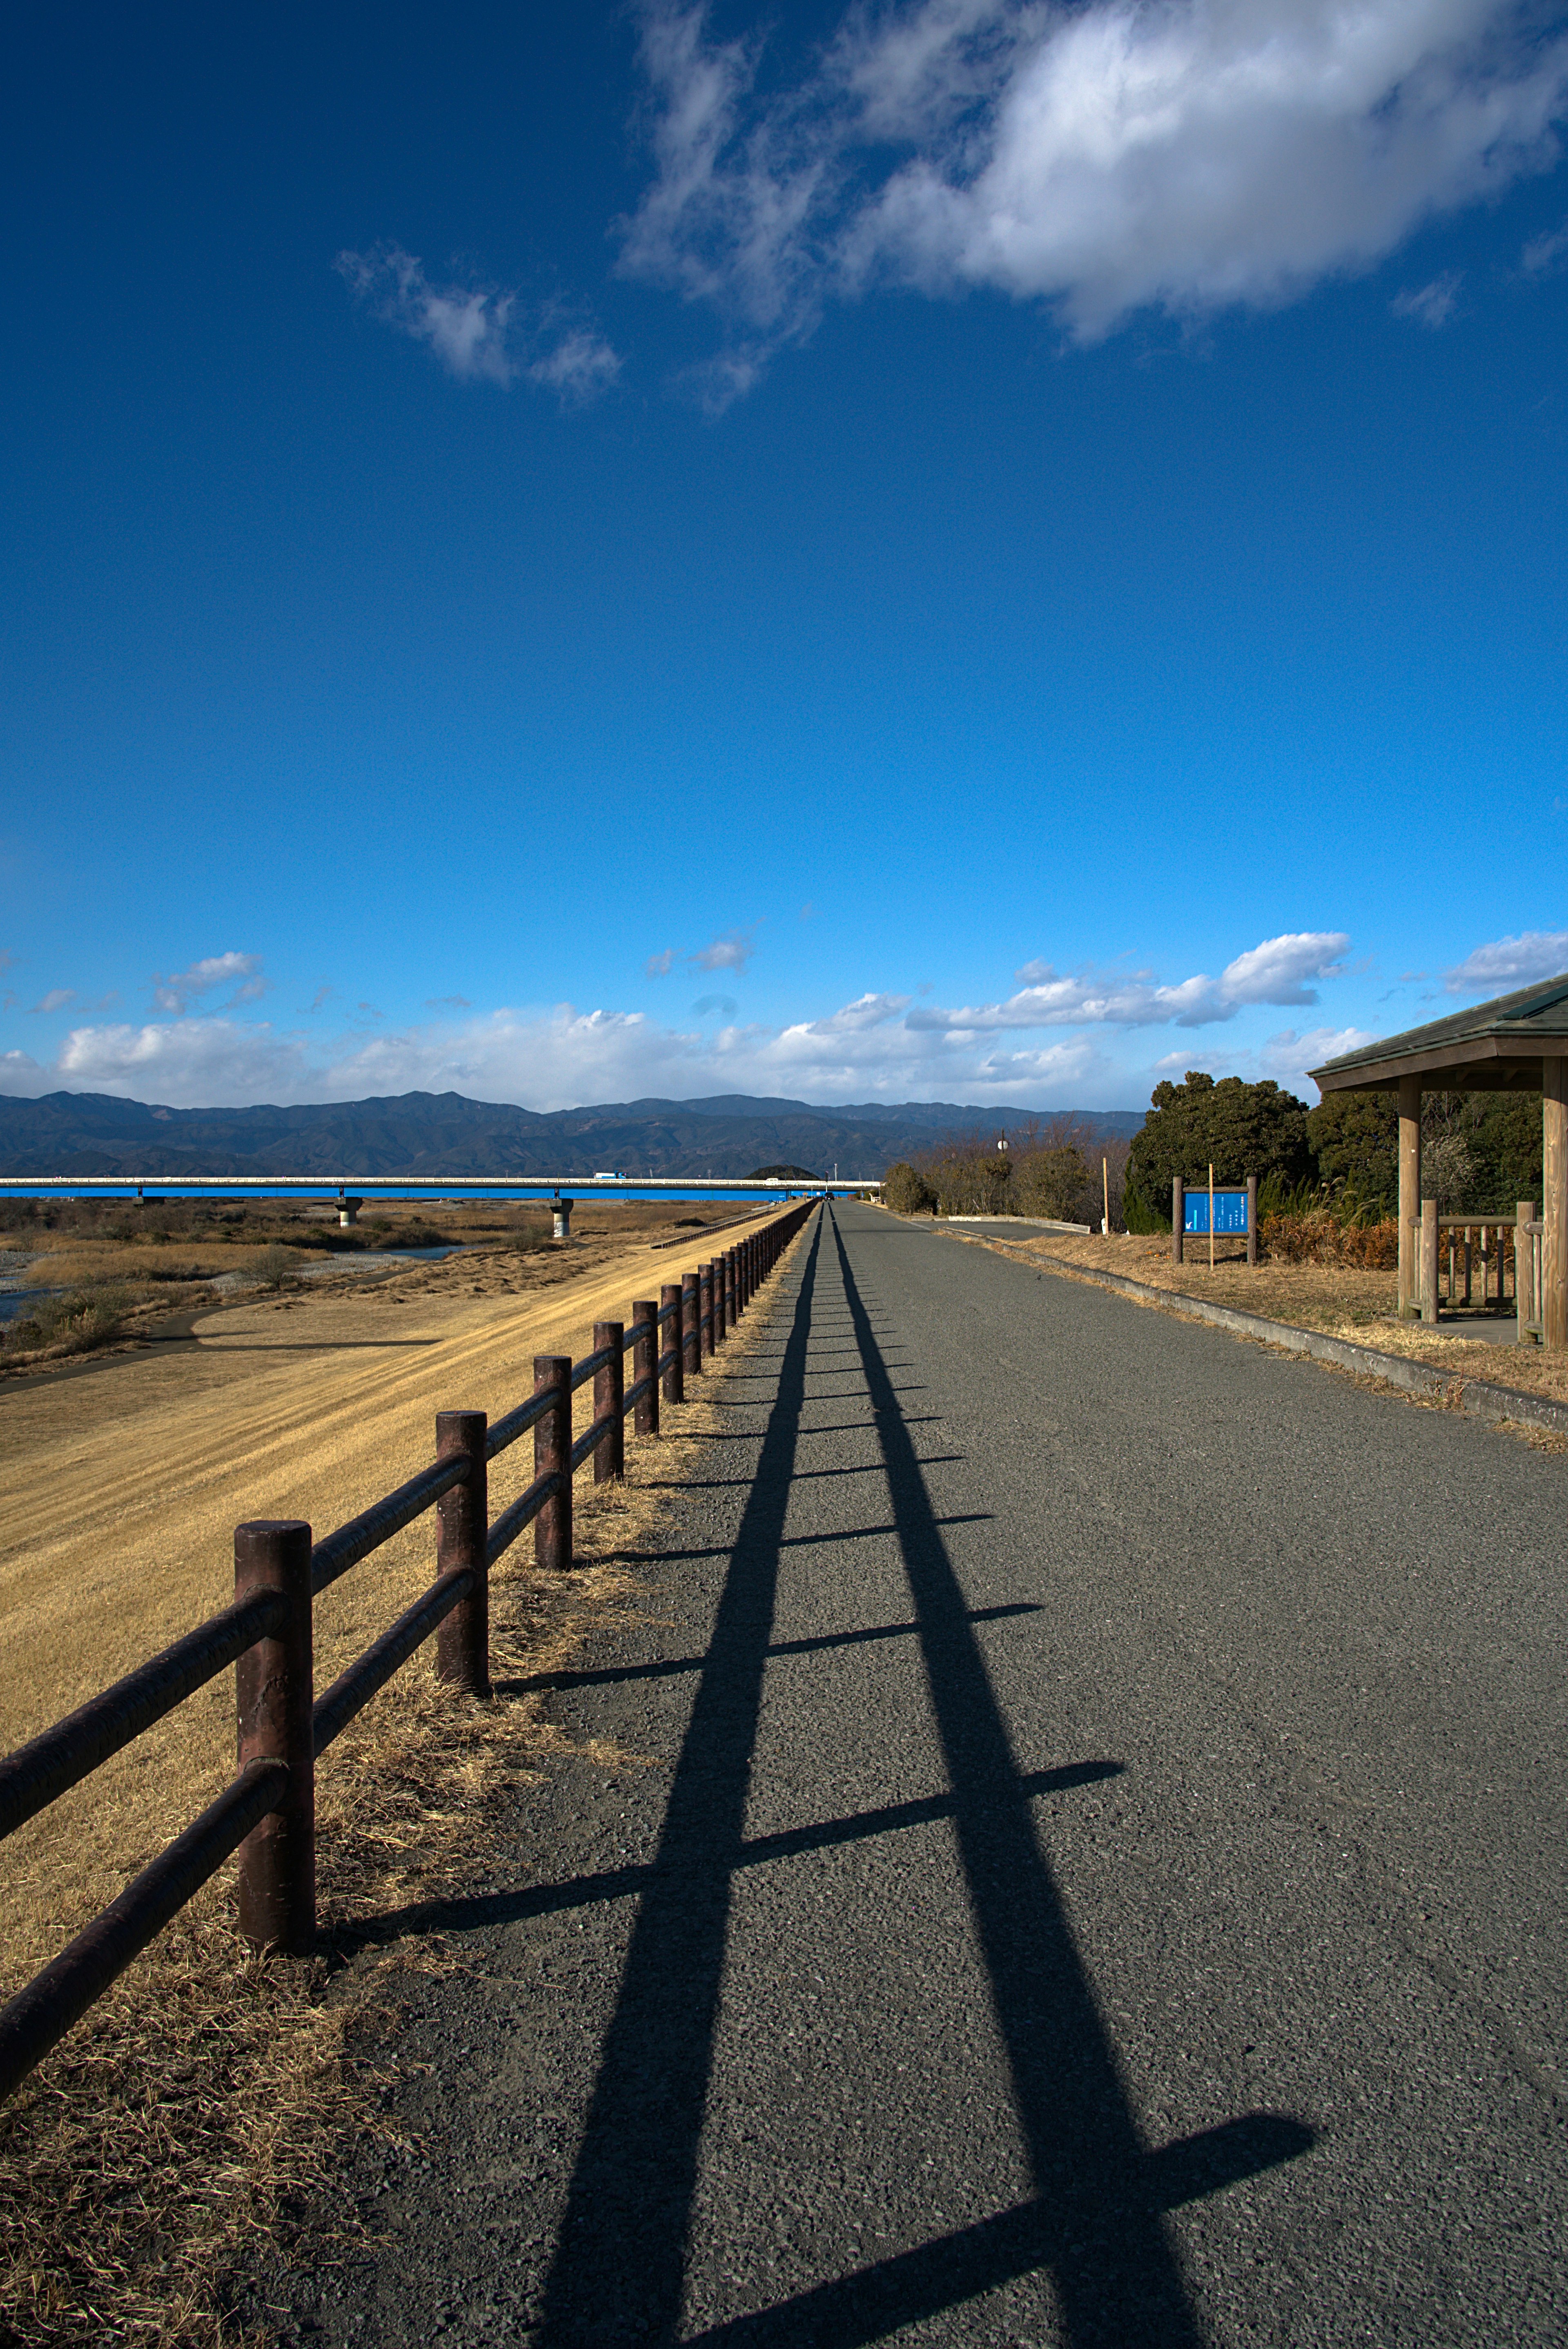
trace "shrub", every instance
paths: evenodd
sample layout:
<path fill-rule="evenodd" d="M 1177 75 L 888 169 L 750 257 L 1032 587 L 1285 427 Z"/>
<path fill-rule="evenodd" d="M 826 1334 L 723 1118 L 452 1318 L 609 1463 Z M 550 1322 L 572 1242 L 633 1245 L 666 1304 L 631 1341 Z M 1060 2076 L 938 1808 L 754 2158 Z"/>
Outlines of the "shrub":
<path fill-rule="evenodd" d="M 1319 1204 L 1304 1212 L 1290 1209 L 1260 1215 L 1259 1250 L 1265 1259 L 1290 1264 L 1313 1263 L 1370 1270 L 1390 1270 L 1398 1265 L 1398 1222 L 1393 1219 L 1360 1222 L 1344 1222 L 1329 1206 Z"/>
<path fill-rule="evenodd" d="M 281 1288 L 294 1270 L 298 1260 L 296 1252 L 275 1241 L 261 1250 L 252 1265 L 253 1277 L 262 1287 L 273 1289 Z"/>
<path fill-rule="evenodd" d="M 886 1170 L 882 1182 L 882 1200 L 887 1206 L 900 1214 L 930 1214 L 935 1210 L 936 1195 L 925 1179 L 915 1168 L 905 1162 L 897 1162 Z"/>
<path fill-rule="evenodd" d="M 94 1285 L 42 1297 L 6 1333 L 10 1346 L 20 1350 L 47 1350 L 59 1354 L 77 1353 L 108 1342 L 120 1332 L 131 1300 L 123 1288 Z"/>

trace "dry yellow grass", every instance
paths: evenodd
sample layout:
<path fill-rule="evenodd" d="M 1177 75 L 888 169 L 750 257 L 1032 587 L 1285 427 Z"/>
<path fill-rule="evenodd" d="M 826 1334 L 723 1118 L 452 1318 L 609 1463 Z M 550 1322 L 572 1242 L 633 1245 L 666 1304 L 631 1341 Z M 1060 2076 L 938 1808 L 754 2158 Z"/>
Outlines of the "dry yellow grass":
<path fill-rule="evenodd" d="M 344 2029 L 388 1998 L 387 1974 L 449 1962 L 432 1939 L 355 1968 L 346 1997 L 322 2003 L 325 1964 L 256 1963 L 236 1939 L 226 1870 L 135 1965 L 24 2089 L 0 2122 L 0 2199 L 7 2214 L 0 2280 L 0 2337 L 25 2344 L 109 2338 L 211 2345 L 222 2338 L 225 2286 L 290 2196 L 316 2175 L 344 2127 L 383 2127 L 344 2064 Z M 500 1796 L 561 1742 L 534 1694 L 475 1703 L 436 1682 L 427 1650 L 379 1696 L 325 1757 L 318 1786 L 320 1899 L 325 1928 L 454 1884 L 482 1857 Z M 657 1444 L 628 1435 L 628 1482 L 597 1490 L 579 1480 L 578 1568 L 568 1578 L 537 1576 L 527 1536 L 494 1578 L 491 1656 L 500 1680 L 557 1667 L 604 1609 L 635 1600 L 633 1578 L 617 1557 L 655 1526 L 716 1421 L 724 1372 L 757 1345 L 766 1319 L 761 1309 L 747 1319 Z M 118 1788 L 98 1773 L 104 1810 L 61 1831 L 66 1804 L 37 1822 L 12 1895 L 19 1934 L 5 1961 L 12 1981 L 111 1889 L 113 1837 L 155 1844 L 231 1768 L 232 1695 L 226 1676 L 206 1721 L 196 1700 L 164 1727 L 200 1731 L 187 1754 L 165 1737 L 160 1783 L 150 1756 Z M 385 1452 L 356 1507 L 424 1457 L 418 1414 L 452 1400 L 438 1381 L 448 1370 L 504 1384 L 490 1409 L 509 1402 L 515 1350 L 583 1352 L 593 1318 L 619 1318 L 651 1263 L 679 1271 L 705 1251 L 700 1235 L 690 1247 L 603 1267 L 558 1297 L 518 1309 L 488 1345 L 471 1313 L 435 1284 L 422 1309 L 437 1330 L 408 1315 L 430 1375 L 394 1363 L 396 1394 L 361 1393 L 358 1409 L 394 1450 L 408 1433 L 414 1450 L 394 1465 Z M 210 1513 L 248 1472 L 285 1475 L 291 1429 L 265 1322 L 251 1311 L 223 1318 L 222 1351 L 186 1363 L 179 1392 L 211 1442 L 259 1388 L 268 1395 L 265 1436 L 248 1425 L 239 1464 L 195 1463 Z M 127 1363 L 75 1384 L 100 1394 L 74 1407 L 77 1466 L 108 1464 L 95 1446 L 144 1421 L 142 1444 L 156 1437 L 160 1381 L 139 1400 L 130 1379 L 157 1366 Z M 93 1584 L 124 1645 L 133 1620 L 155 1641 L 170 1601 L 145 1572 L 125 1579 L 110 1567 Z M 356 1568 L 372 1630 L 428 1573 L 428 1528 L 397 1568 Z M 330 1425 L 325 1459 L 309 1419 L 291 1426 L 302 1478 L 334 1492 L 362 1448 L 342 1425 Z M 311 1341 L 290 1337 L 315 1393 L 343 1349 L 356 1300 L 329 1300 Z M 55 1560 L 63 1579 L 105 1542 L 109 1525 L 73 1479 L 73 1528 Z M 182 1515 L 193 1495 L 176 1432 L 161 1456 Z M 119 1554 L 146 1557 L 156 1495 L 139 1491 L 130 1541 Z M 227 1575 L 193 1558 L 180 1586 L 221 1600 Z M 67 1384 L 31 1389 L 40 1440 Z M 33 1642 L 34 1700 L 52 1683 L 46 1655 Z M 94 1686 L 109 1675 L 99 1650 L 86 1677 Z M 36 1442 L 35 1474 L 47 1474 L 48 1444 Z M 339 1646 L 366 1635 L 338 1624 Z"/>

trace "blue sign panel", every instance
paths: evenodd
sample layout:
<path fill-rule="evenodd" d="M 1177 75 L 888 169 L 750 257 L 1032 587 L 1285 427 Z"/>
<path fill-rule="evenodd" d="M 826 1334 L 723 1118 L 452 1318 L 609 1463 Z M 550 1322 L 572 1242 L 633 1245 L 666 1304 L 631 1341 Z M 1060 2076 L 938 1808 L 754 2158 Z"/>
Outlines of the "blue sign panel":
<path fill-rule="evenodd" d="M 1214 1229 L 1216 1236 L 1230 1234 L 1244 1236 L 1247 1230 L 1247 1195 L 1245 1191 L 1216 1190 L 1214 1194 Z M 1202 1191 L 1190 1190 L 1185 1193 L 1184 1232 L 1190 1235 L 1208 1236 L 1210 1194 L 1205 1187 Z"/>

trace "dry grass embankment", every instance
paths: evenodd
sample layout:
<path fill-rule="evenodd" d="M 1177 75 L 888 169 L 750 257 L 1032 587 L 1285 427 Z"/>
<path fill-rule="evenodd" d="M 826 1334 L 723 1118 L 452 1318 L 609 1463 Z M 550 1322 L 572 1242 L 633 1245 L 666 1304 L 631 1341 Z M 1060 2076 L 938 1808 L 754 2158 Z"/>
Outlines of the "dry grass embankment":
<path fill-rule="evenodd" d="M 1427 1362 L 1454 1380 L 1481 1380 L 1568 1403 L 1568 1358 L 1541 1350 L 1439 1332 L 1397 1319 L 1398 1275 L 1393 1271 L 1367 1271 L 1342 1265 L 1264 1263 L 1249 1268 L 1243 1246 L 1219 1245 L 1211 1272 L 1206 1238 L 1189 1243 L 1185 1263 L 1172 1262 L 1168 1237 L 1118 1234 L 1078 1238 L 1045 1235 L 1016 1241 L 954 1232 L 953 1236 L 1024 1259 L 1044 1257 L 1088 1270 L 1112 1271 L 1169 1293 L 1174 1305 L 1183 1294 Z"/>
<path fill-rule="evenodd" d="M 10 1668 L 0 1688 L 0 1750 L 19 1743 L 231 1598 L 232 1525 L 247 1516 L 301 1515 L 325 1532 L 430 1457 L 436 1409 L 479 1406 L 497 1416 L 530 1389 L 535 1352 L 586 1352 L 594 1319 L 614 1318 L 708 1253 L 696 1234 L 658 1256 L 609 1236 L 526 1265 L 507 1254 L 410 1268 L 382 1288 L 354 1279 L 204 1316 L 197 1341 L 0 1390 L 5 1433 L 0 1606 Z M 351 2108 L 366 2118 L 341 2053 L 346 2008 L 321 2002 L 325 1967 L 253 1961 L 233 1930 L 226 1870 L 56 2052 L 0 2120 L 0 2191 L 9 2207 L 0 2334 L 24 2343 L 112 2338 L 212 2341 L 226 2276 L 324 2157 Z M 424 1651 L 325 1757 L 318 1785 L 323 1922 L 331 1926 L 452 1881 L 483 1847 L 493 1797 L 531 1772 L 555 1739 L 536 1696 L 473 1703 L 436 1683 Z M 233 1681 L 226 1673 L 5 1845 L 7 1934 L 0 1992 L 13 1991 L 219 1789 L 232 1770 Z M 615 1557 L 655 1522 L 714 1418 L 715 1402 L 699 1395 L 656 1445 L 628 1435 L 628 1483 L 599 1493 L 579 1481 L 579 1568 L 566 1580 L 541 1581 L 527 1535 L 495 1576 L 492 1603 L 497 1677 L 549 1670 L 605 1607 L 630 1602 L 634 1582 Z M 434 1530 L 428 1516 L 359 1567 L 317 1602 L 316 1674 L 323 1685 L 431 1578 Z M 492 1470 L 492 1507 L 501 1507 L 529 1479 L 532 1445 L 526 1438 Z M 429 1947 L 355 1970 L 360 2005 L 397 1964 L 440 1962 Z M 759 1310 L 731 1339 L 710 1392 L 758 1341 Z"/>

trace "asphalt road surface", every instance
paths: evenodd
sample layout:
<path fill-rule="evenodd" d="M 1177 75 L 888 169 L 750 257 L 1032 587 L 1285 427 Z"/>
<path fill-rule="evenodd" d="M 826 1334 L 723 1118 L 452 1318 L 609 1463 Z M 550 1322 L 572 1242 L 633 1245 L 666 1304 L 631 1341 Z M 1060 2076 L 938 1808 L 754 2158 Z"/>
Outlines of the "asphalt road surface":
<path fill-rule="evenodd" d="M 420 2137 L 412 2163 L 365 2147 L 354 2181 L 384 2243 L 326 2271 L 274 2279 L 266 2298 L 335 2342 L 813 2344 L 1561 2344 L 1565 2340 L 1563 1463 L 1508 1437 L 850 1204 L 815 1221 L 783 1278 L 766 1337 L 651 1581 L 645 1621 L 610 1636 L 557 1685 L 561 1718 L 655 1764 L 564 1764 L 521 1812 L 508 1868 L 436 1916 L 384 1920 L 389 1936 L 440 1922 L 471 1971 L 415 1986 L 400 2114 Z"/>

